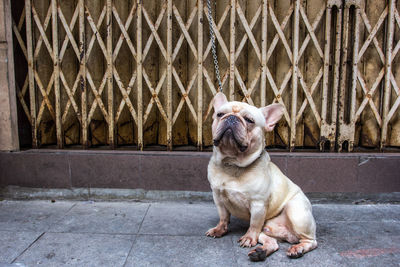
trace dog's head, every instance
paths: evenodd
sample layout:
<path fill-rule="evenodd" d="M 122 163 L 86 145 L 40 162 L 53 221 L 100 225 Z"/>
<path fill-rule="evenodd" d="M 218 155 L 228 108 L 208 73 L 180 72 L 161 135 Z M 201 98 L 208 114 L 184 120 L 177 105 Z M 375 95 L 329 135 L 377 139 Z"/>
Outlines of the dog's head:
<path fill-rule="evenodd" d="M 226 96 L 222 93 L 217 93 L 214 98 L 214 110 L 212 130 L 214 146 L 220 160 L 228 157 L 234 165 L 244 167 L 252 163 L 261 153 L 265 146 L 265 141 L 264 132 L 273 130 L 275 125 L 283 115 L 283 106 L 279 104 L 273 104 L 261 108 L 257 108 L 246 103 L 234 101 L 228 102 Z"/>

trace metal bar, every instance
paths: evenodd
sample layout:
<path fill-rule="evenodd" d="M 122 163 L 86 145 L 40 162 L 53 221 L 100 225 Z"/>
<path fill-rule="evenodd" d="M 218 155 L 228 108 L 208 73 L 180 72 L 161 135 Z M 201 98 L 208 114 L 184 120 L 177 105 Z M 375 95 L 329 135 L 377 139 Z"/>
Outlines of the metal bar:
<path fill-rule="evenodd" d="M 107 0 L 106 4 L 107 6 L 106 14 L 107 36 L 107 77 L 108 99 L 108 113 L 109 143 L 110 146 L 113 150 L 115 147 L 115 139 L 114 116 L 114 104 L 113 81 L 113 53 L 112 48 L 113 50 L 112 43 L 112 0 Z"/>
<path fill-rule="evenodd" d="M 319 82 L 322 76 L 323 72 L 321 67 L 312 85 L 311 89 L 308 89 L 308 87 L 301 72 L 299 71 L 298 70 L 299 81 L 307 100 L 316 120 L 319 127 L 321 126 L 321 119 L 314 101 L 313 102 L 312 94 Z M 302 112 L 299 111 L 296 115 L 296 124 L 298 123 L 299 117 Z M 303 102 L 305 108 L 306 101 L 304 100 Z"/>
<path fill-rule="evenodd" d="M 342 66 L 341 71 L 341 79 L 339 89 L 339 103 L 338 107 L 339 115 L 338 131 L 337 135 L 338 151 L 341 152 L 343 148 L 343 144 L 347 141 L 347 150 L 351 151 L 354 145 L 355 123 L 354 116 L 355 118 L 356 100 L 357 71 L 359 44 L 359 28 L 360 4 L 358 0 L 345 2 L 344 10 L 343 25 L 342 55 L 341 62 Z M 354 25 L 351 26 L 350 8 L 354 5 Z M 352 56 L 350 64 L 348 62 L 348 54 L 351 50 Z M 352 40 L 351 35 L 350 28 L 353 28 L 354 35 Z M 351 63 L 351 69 L 347 68 Z"/>
<path fill-rule="evenodd" d="M 297 102 L 297 94 L 298 72 L 298 57 L 299 35 L 299 20 L 300 0 L 295 0 L 294 7 L 294 17 L 293 28 L 294 26 L 293 32 L 294 36 L 293 37 L 293 41 L 292 56 L 293 54 L 292 63 L 293 67 L 292 80 L 292 89 L 291 110 L 290 136 L 290 151 L 293 151 L 295 146 L 296 140 L 296 124 Z"/>
<path fill-rule="evenodd" d="M 77 21 L 79 13 L 79 5 L 77 5 L 74 12 L 69 25 L 68 24 L 59 5 L 57 8 L 58 10 L 58 15 L 61 23 L 66 31 L 66 34 L 60 50 L 59 57 L 59 61 L 62 61 L 66 51 L 68 43 L 70 42 L 78 60 L 80 60 L 80 55 L 79 48 L 71 31 L 71 29 L 73 30 Z M 73 85 L 72 90 L 68 84 L 61 69 L 60 70 L 60 78 L 63 85 L 68 96 L 68 100 L 63 112 L 62 119 L 62 125 L 66 122 L 67 117 L 71 104 L 77 116 L 80 123 L 82 123 L 81 112 L 80 114 L 79 109 L 74 97 L 76 91 L 79 86 L 80 75 L 79 71 L 76 77 Z"/>
<path fill-rule="evenodd" d="M 85 37 L 85 27 L 84 0 L 79 0 L 79 49 L 80 57 L 79 55 L 80 71 L 79 75 L 80 77 L 81 101 L 81 106 L 82 126 L 81 124 L 82 132 L 82 144 L 85 149 L 88 147 L 88 134 L 87 111 L 87 97 L 86 74 L 86 54 L 85 46 L 86 42 Z"/>
<path fill-rule="evenodd" d="M 235 32 L 236 34 L 235 27 L 235 20 L 236 8 L 235 10 L 236 5 L 235 0 L 231 0 L 230 7 L 230 40 L 229 61 L 229 65 L 230 63 L 229 72 L 229 95 L 228 97 L 230 101 L 234 101 L 234 94 L 235 68 L 235 37 L 236 39 Z"/>
<path fill-rule="evenodd" d="M 341 42 L 342 4 L 340 1 L 330 0 L 328 4 L 326 11 L 325 34 L 324 61 L 323 92 L 321 118 L 322 116 L 321 127 L 320 151 L 324 150 L 324 145 L 327 140 L 330 144 L 330 151 L 334 151 L 336 140 L 336 131 L 338 92 L 340 59 L 341 48 L 340 46 Z M 336 15 L 336 29 L 331 28 L 333 9 L 336 5 L 337 10 Z M 332 99 L 329 101 L 328 96 L 329 84 L 333 82 L 332 89 Z M 329 102 L 331 101 L 330 110 L 330 118 L 328 118 L 327 112 Z M 335 43 L 333 44 L 333 48 L 331 51 L 331 40 L 334 35 L 335 37 Z M 329 81 L 330 73 L 330 67 L 332 74 L 332 81 Z M 332 57 L 331 56 L 334 52 L 333 58 L 334 62 L 331 62 Z"/>
<path fill-rule="evenodd" d="M 172 151 L 172 115 L 173 117 L 172 110 L 172 0 L 168 0 L 167 9 L 167 149 Z"/>
<path fill-rule="evenodd" d="M 192 77 L 189 82 L 187 89 L 184 88 L 184 86 L 179 78 L 179 75 L 174 67 L 173 69 L 172 67 L 173 75 L 182 95 L 182 97 L 175 113 L 172 120 L 172 124 L 173 126 L 175 122 L 184 103 L 185 101 L 193 117 L 197 124 L 197 116 L 193 106 L 191 103 L 190 99 L 188 96 L 192 87 L 197 76 L 197 72 L 192 75 Z"/>
<path fill-rule="evenodd" d="M 60 76 L 59 53 L 58 40 L 57 5 L 57 0 L 52 0 L 51 4 L 52 12 L 52 28 L 53 56 L 54 78 L 55 105 L 56 121 L 56 126 L 57 148 L 63 148 L 64 143 L 63 140 L 63 135 L 61 117 L 60 89 Z"/>
<path fill-rule="evenodd" d="M 252 32 L 252 30 L 248 23 L 244 13 L 240 6 L 239 2 L 236 2 L 236 10 L 238 14 L 239 18 L 240 22 L 241 21 L 250 42 L 253 47 L 254 51 L 256 54 L 259 61 L 261 62 L 261 52 L 256 40 Z M 235 59 L 237 58 L 235 53 Z"/>
<path fill-rule="evenodd" d="M 388 11 L 387 7 L 386 7 L 380 16 L 374 27 L 372 28 L 367 17 L 367 16 L 363 10 L 360 10 L 360 15 L 364 22 L 366 28 L 369 33 L 368 37 L 365 41 L 362 47 L 360 48 L 358 56 L 358 60 L 359 62 L 361 58 L 364 54 L 367 49 L 370 45 L 370 44 L 372 40 L 374 44 L 382 62 L 383 64 L 384 62 L 384 56 L 382 50 L 376 37 L 380 27 L 383 23 L 388 13 Z"/>
<path fill-rule="evenodd" d="M 188 34 L 188 29 L 185 24 L 181 16 L 180 15 L 178 10 L 174 4 L 173 7 L 173 12 L 174 14 L 179 27 L 180 27 L 183 35 L 186 40 L 187 43 L 196 59 L 197 61 L 197 51 L 193 41 L 191 38 L 189 32 Z M 176 49 L 173 54 L 176 55 L 175 51 L 177 51 Z M 190 27 L 190 24 L 189 25 Z"/>
<path fill-rule="evenodd" d="M 143 71 L 142 66 L 142 0 L 137 0 L 137 11 L 136 34 L 136 47 L 137 55 L 136 53 L 137 73 L 137 120 L 138 142 L 137 142 L 139 150 L 143 150 L 143 108 L 142 91 L 143 87 L 142 82 L 143 77 L 142 72 Z"/>
<path fill-rule="evenodd" d="M 174 5 L 174 13 L 176 14 L 176 18 L 179 25 L 182 29 L 183 32 L 185 28 L 186 33 L 190 28 L 190 27 L 198 11 L 197 6 L 193 8 L 189 17 L 186 23 L 181 24 L 182 20 L 183 19 L 179 16 L 178 9 L 177 11 Z M 191 43 L 193 43 L 193 45 L 191 48 L 197 62 L 197 51 L 193 42 L 193 40 L 191 40 L 190 35 L 185 34 L 182 32 L 177 42 L 173 52 L 172 59 L 174 61 L 180 49 L 185 38 L 189 38 Z"/>
<path fill-rule="evenodd" d="M 302 72 L 298 72 L 299 76 L 300 84 L 303 88 L 304 93 L 306 96 L 296 116 L 296 123 L 298 123 L 303 113 L 308 102 L 317 122 L 319 127 L 321 127 L 321 118 L 317 111 L 317 110 L 316 106 L 312 98 L 312 95 L 319 84 L 321 77 L 322 79 L 323 73 L 323 68 L 321 67 L 312 85 L 310 89 L 308 87 L 304 80 L 304 78 L 301 73 Z"/>
<path fill-rule="evenodd" d="M 281 25 L 279 24 L 278 20 L 275 15 L 273 10 L 270 5 L 269 8 L 269 12 L 272 21 L 279 37 L 280 38 L 291 61 L 293 60 L 293 57 L 292 52 L 288 43 L 286 39 L 285 35 L 283 31 L 289 19 L 292 14 L 292 9 L 291 7 L 288 13 L 288 14 L 284 19 Z M 271 47 L 269 48 L 268 55 L 271 55 L 275 47 L 276 43 L 273 43 L 278 41 L 279 40 L 274 38 L 275 39 L 271 42 Z M 292 6 L 296 6 L 296 1 Z M 296 15 L 299 16 L 299 14 Z M 269 58 L 269 56 L 266 57 Z M 294 7 L 293 8 L 294 11 Z"/>
<path fill-rule="evenodd" d="M 197 22 L 198 27 L 197 58 L 198 67 L 197 72 L 197 98 L 198 96 L 197 103 L 197 146 L 198 150 L 202 151 L 202 125 L 203 121 L 202 120 L 203 98 L 203 72 L 202 74 L 203 68 L 203 28 L 203 0 L 198 0 L 198 24 Z"/>
<path fill-rule="evenodd" d="M 323 75 L 322 97 L 321 120 L 322 118 L 321 125 L 321 137 L 326 138 L 326 134 L 327 116 L 328 97 L 329 79 L 329 68 L 331 63 L 330 60 L 331 32 L 331 28 L 332 8 L 330 7 L 326 8 L 325 31 L 325 40 L 324 55 L 323 62 L 324 60 Z M 322 150 L 323 146 L 320 146 L 320 150 Z"/>
<path fill-rule="evenodd" d="M 32 134 L 32 148 L 38 148 L 37 132 L 36 111 L 36 99 L 35 88 L 34 73 L 33 50 L 33 44 L 32 23 L 31 4 L 31 0 L 25 0 L 25 5 L 26 27 L 26 36 L 28 60 L 28 67 L 29 87 L 30 103 L 30 107 Z"/>
<path fill-rule="evenodd" d="M 115 62 L 118 54 L 122 45 L 124 39 L 126 40 L 126 44 L 127 44 L 134 58 L 136 59 L 136 52 L 131 39 L 128 33 L 127 32 L 132 21 L 137 7 L 136 3 L 131 9 L 131 10 L 125 24 L 122 22 L 117 10 L 114 5 L 113 7 L 113 11 L 114 17 L 121 31 L 120 37 L 113 51 L 113 62 Z"/>
<path fill-rule="evenodd" d="M 262 26 L 261 47 L 261 66 L 262 70 L 261 77 L 261 89 L 260 93 L 261 103 L 260 102 L 261 106 L 262 107 L 266 105 L 266 97 L 267 69 L 267 19 L 268 11 L 267 0 L 263 0 L 262 5 Z"/>
<path fill-rule="evenodd" d="M 143 121 L 145 124 L 152 108 L 154 102 L 155 102 L 161 114 L 164 121 L 168 121 L 168 118 L 160 101 L 158 95 L 163 85 L 167 75 L 167 73 L 165 70 L 163 73 L 159 80 L 159 81 L 155 89 L 154 89 L 152 85 L 149 77 L 145 71 L 143 68 L 143 77 L 150 91 L 152 96 L 149 103 L 143 116 Z"/>
<path fill-rule="evenodd" d="M 154 25 L 147 19 L 147 13 L 143 6 L 141 6 L 141 13 L 140 18 L 141 16 L 141 19 L 144 14 L 148 25 L 149 25 L 150 29 L 153 29 L 153 27 L 157 33 L 157 31 L 160 25 L 163 20 L 164 15 L 166 11 L 166 2 L 164 2 L 161 9 L 156 21 Z M 153 34 L 150 35 L 147 41 L 142 53 L 142 60 L 145 60 L 146 57 L 153 42 L 153 41 L 157 35 L 153 33 Z M 143 21 L 139 22 L 142 23 L 142 22 Z"/>
<path fill-rule="evenodd" d="M 235 55 L 235 60 L 237 60 L 241 52 L 245 45 L 247 40 L 249 39 L 247 35 L 248 34 L 244 34 L 239 44 L 236 48 Z M 260 6 L 257 10 L 250 23 L 249 26 L 250 31 L 252 31 L 252 30 L 256 24 L 260 15 L 262 11 L 262 7 Z"/>
<path fill-rule="evenodd" d="M 353 54 L 352 65 L 353 65 L 351 93 L 351 100 L 350 119 L 351 125 L 350 132 L 351 132 L 349 141 L 348 146 L 348 150 L 349 152 L 353 150 L 355 133 L 355 122 L 356 124 L 355 117 L 356 106 L 357 80 L 358 63 L 359 53 L 359 17 L 360 9 L 356 7 L 355 12 L 355 23 L 354 27 L 355 27 L 354 35 Z"/>
<path fill-rule="evenodd" d="M 344 6 L 343 25 L 342 53 L 341 58 L 341 77 L 339 89 L 339 99 L 338 114 L 339 112 L 338 121 L 338 134 L 337 138 L 338 148 L 338 152 L 342 151 L 343 144 L 347 138 L 346 134 L 348 127 L 345 121 L 345 111 L 346 113 L 345 104 L 345 98 L 347 73 L 350 71 L 347 67 L 347 61 L 349 46 L 349 41 L 350 35 L 349 33 L 350 23 L 349 19 L 350 15 L 350 11 L 348 5 Z"/>
<path fill-rule="evenodd" d="M 342 25 L 342 14 L 343 10 L 341 4 L 338 8 L 336 22 L 336 27 L 335 34 L 336 32 L 335 52 L 334 59 L 335 59 L 333 79 L 333 92 L 332 96 L 331 125 L 330 133 L 332 136 L 332 140 L 330 146 L 330 151 L 334 151 L 336 144 L 337 118 L 338 110 L 338 98 L 340 71 L 340 61 L 341 47 Z"/>
<path fill-rule="evenodd" d="M 38 56 L 41 49 L 42 41 L 45 45 L 50 55 L 52 55 L 53 54 L 51 45 L 46 35 L 46 31 L 51 17 L 52 12 L 51 11 L 51 5 L 49 8 L 44 22 L 42 26 L 42 24 L 38 14 L 37 14 L 36 10 L 34 6 L 31 6 L 32 16 L 32 17 L 36 24 L 36 26 L 40 34 L 40 36 L 37 43 L 35 48 L 34 59 L 36 60 Z"/>
<path fill-rule="evenodd" d="M 229 60 L 229 53 L 227 49 L 226 45 L 222 37 L 219 32 L 219 31 L 222 27 L 224 22 L 227 17 L 230 10 L 230 6 L 227 5 L 217 25 L 216 23 L 212 23 L 213 29 L 215 36 L 218 41 L 218 45 L 219 45 L 227 60 Z M 212 45 L 211 38 L 204 52 L 203 57 L 205 59 L 209 53 L 211 49 Z M 204 11 L 205 15 L 206 13 L 206 18 L 209 19 L 207 15 L 208 11 L 207 6 Z"/>
<path fill-rule="evenodd" d="M 382 122 L 378 111 L 372 99 L 377 88 L 380 84 L 383 78 L 384 78 L 385 68 L 383 67 L 378 75 L 374 83 L 371 87 L 372 88 L 367 88 L 366 82 L 364 80 L 360 71 L 358 69 L 357 72 L 357 78 L 365 95 L 355 114 L 354 118 L 354 122 L 358 121 L 367 104 L 369 104 L 371 109 L 372 110 L 377 121 L 380 127 L 382 126 Z"/>
<path fill-rule="evenodd" d="M 168 56 L 167 54 L 167 51 L 166 51 L 161 39 L 157 32 L 157 27 L 156 29 L 155 24 L 152 23 L 150 16 L 147 12 L 146 9 L 142 8 L 142 12 L 144 16 L 151 31 L 152 31 L 152 35 L 159 47 L 161 53 L 165 59 L 166 61 Z M 172 12 L 171 15 L 172 16 Z M 170 18 L 172 19 L 172 17 Z"/>
<path fill-rule="evenodd" d="M 382 118 L 383 116 L 383 121 L 382 125 L 381 136 L 380 149 L 382 149 L 386 146 L 388 125 L 389 121 L 388 114 L 390 106 L 391 90 L 391 79 L 392 55 L 394 28 L 394 18 L 395 0 L 389 0 L 389 10 L 387 24 L 388 22 L 388 27 L 385 54 L 386 59 L 385 64 L 385 73 L 384 88 L 383 111 Z"/>

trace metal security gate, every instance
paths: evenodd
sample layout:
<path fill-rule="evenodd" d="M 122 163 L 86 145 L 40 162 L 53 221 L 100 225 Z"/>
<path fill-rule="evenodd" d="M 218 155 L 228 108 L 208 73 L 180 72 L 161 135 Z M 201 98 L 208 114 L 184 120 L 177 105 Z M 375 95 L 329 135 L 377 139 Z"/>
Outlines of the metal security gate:
<path fill-rule="evenodd" d="M 13 1 L 13 24 L 20 131 L 34 147 L 56 144 L 60 148 L 71 145 L 79 145 L 86 148 L 99 145 L 147 147 L 161 145 L 169 149 L 180 146 L 192 146 L 200 149 L 212 145 L 211 129 L 212 97 L 217 92 L 208 33 L 207 8 L 203 0 L 166 1 L 84 0 L 59 1 L 55 0 Z M 394 0 L 387 1 L 292 0 L 279 1 L 265 0 L 218 0 L 214 10 L 215 28 L 223 89 L 230 100 L 240 100 L 260 107 L 276 101 L 285 106 L 284 116 L 275 131 L 267 134 L 267 145 L 292 149 L 299 147 L 313 147 L 322 150 L 352 150 L 359 147 L 379 148 L 400 147 L 399 87 L 400 77 L 399 59 L 400 3 Z"/>

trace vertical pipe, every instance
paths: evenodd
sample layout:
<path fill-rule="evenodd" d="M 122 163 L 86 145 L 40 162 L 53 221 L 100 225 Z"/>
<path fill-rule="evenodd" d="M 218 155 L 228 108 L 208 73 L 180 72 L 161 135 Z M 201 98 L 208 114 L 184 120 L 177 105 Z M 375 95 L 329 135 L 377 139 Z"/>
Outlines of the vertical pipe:
<path fill-rule="evenodd" d="M 391 90 L 390 80 L 392 71 L 391 72 L 392 60 L 392 49 L 394 29 L 394 16 L 395 0 L 389 0 L 389 8 L 387 20 L 388 26 L 385 56 L 386 59 L 385 64 L 385 76 L 384 87 L 383 110 L 383 115 L 382 113 L 383 120 L 381 132 L 381 138 L 380 147 L 381 151 L 386 145 L 388 125 L 389 121 L 388 115 L 390 102 Z"/>
<path fill-rule="evenodd" d="M 332 104 L 331 123 L 332 139 L 330 149 L 332 153 L 335 148 L 335 143 L 337 142 L 336 137 L 337 125 L 338 103 L 339 99 L 338 96 L 340 77 L 340 61 L 341 49 L 342 15 L 343 10 L 342 6 L 338 6 L 336 17 L 336 24 L 335 35 L 336 33 L 335 42 L 335 52 L 334 56 L 335 64 L 334 63 L 333 85 Z"/>
<path fill-rule="evenodd" d="M 56 126 L 57 148 L 63 148 L 64 143 L 63 140 L 62 124 L 61 117 L 60 89 L 60 74 L 59 55 L 58 38 L 57 15 L 57 0 L 51 0 L 52 16 L 52 30 L 53 54 L 54 80 L 55 103 L 56 121 Z"/>
<path fill-rule="evenodd" d="M 330 151 L 333 151 L 335 147 L 336 137 L 336 126 L 338 86 L 339 78 L 340 54 L 341 26 L 341 14 L 342 10 L 341 5 L 334 1 L 329 1 L 326 11 L 325 32 L 324 63 L 323 90 L 322 96 L 321 123 L 320 151 L 324 150 L 325 141 L 330 141 Z M 336 18 L 333 16 L 333 8 L 337 7 Z M 335 28 L 332 28 L 332 22 L 334 22 Z M 334 44 L 332 42 L 334 37 Z M 329 87 L 332 91 L 330 92 Z M 336 19 L 336 21 L 332 20 Z"/>
<path fill-rule="evenodd" d="M 197 107 L 197 144 L 198 150 L 202 150 L 202 127 L 203 121 L 202 117 L 203 99 L 203 42 L 203 0 L 198 0 L 198 29 L 197 57 L 198 66 L 197 75 L 197 89 L 198 93 L 197 97 L 198 102 Z"/>
<path fill-rule="evenodd" d="M 261 99 L 261 103 L 260 103 L 262 107 L 266 105 L 266 82 L 267 60 L 267 7 L 267 0 L 263 0 L 262 5 L 262 27 L 261 48 L 261 54 L 262 52 L 261 59 L 262 70 L 261 77 L 261 93 L 260 97 Z"/>
<path fill-rule="evenodd" d="M 235 0 L 231 0 L 230 19 L 230 57 L 229 62 L 230 66 L 229 71 L 229 100 L 232 101 L 234 100 L 234 86 L 235 76 L 234 78 L 235 72 L 235 21 L 235 17 L 236 11 L 235 7 L 236 5 Z"/>
<path fill-rule="evenodd" d="M 143 115 L 142 86 L 143 77 L 142 74 L 142 0 L 137 0 L 137 16 L 136 31 L 137 39 L 136 37 L 137 45 L 137 53 L 136 58 L 137 62 L 137 76 L 136 80 L 137 86 L 137 122 L 138 140 L 137 144 L 139 150 L 143 150 Z"/>
<path fill-rule="evenodd" d="M 299 35 L 299 18 L 300 0 L 295 0 L 294 7 L 294 21 L 293 28 L 294 34 L 293 39 L 292 64 L 293 68 L 292 79 L 292 93 L 291 106 L 290 139 L 290 151 L 293 151 L 295 146 L 296 140 L 296 126 L 297 104 L 297 93 L 298 71 L 298 57 Z"/>
<path fill-rule="evenodd" d="M 328 6 L 326 9 L 325 33 L 324 59 L 323 76 L 322 101 L 321 116 L 322 121 L 321 122 L 321 136 L 326 136 L 327 116 L 328 95 L 329 81 L 329 72 L 330 58 L 330 54 L 334 51 L 330 51 L 331 33 L 331 23 L 332 7 Z M 321 151 L 323 147 L 320 147 Z"/>
<path fill-rule="evenodd" d="M 350 134 L 350 139 L 348 143 L 348 150 L 350 153 L 353 149 L 355 136 L 355 130 L 356 124 L 355 117 L 356 109 L 357 77 L 359 50 L 359 30 L 360 8 L 357 6 L 355 9 L 354 41 L 353 48 L 352 68 L 351 85 L 351 90 L 350 95 L 351 93 L 350 122 L 351 127 L 350 129 L 351 133 Z"/>
<path fill-rule="evenodd" d="M 343 36 L 342 41 L 341 68 L 339 92 L 338 118 L 338 129 L 337 134 L 338 152 L 341 152 L 346 137 L 345 132 L 346 132 L 345 109 L 346 86 L 347 86 L 346 80 L 347 80 L 349 69 L 347 65 L 350 33 L 349 34 L 350 20 L 349 18 L 350 14 L 349 6 L 345 5 L 343 7 L 344 12 L 343 17 Z"/>
<path fill-rule="evenodd" d="M 26 25 L 27 43 L 28 65 L 29 88 L 30 102 L 30 106 L 32 133 L 32 148 L 38 148 L 37 130 L 36 113 L 36 101 L 35 88 L 34 73 L 33 46 L 32 21 L 31 4 L 31 0 L 25 0 L 25 7 Z"/>
<path fill-rule="evenodd" d="M 167 149 L 172 151 L 172 0 L 168 0 L 167 9 Z"/>
<path fill-rule="evenodd" d="M 112 50 L 112 0 L 107 0 L 106 7 L 106 15 L 107 37 L 107 77 L 108 99 L 108 118 L 109 126 L 108 124 L 109 134 L 109 144 L 112 149 L 116 148 L 115 147 L 115 140 L 114 117 L 114 108 L 113 101 L 114 103 L 113 88 L 113 77 Z"/>
<path fill-rule="evenodd" d="M 80 69 L 80 74 L 79 72 L 80 79 L 81 101 L 81 109 L 82 123 L 81 127 L 82 133 L 82 143 L 84 149 L 88 148 L 88 130 L 87 115 L 87 111 L 86 76 L 86 64 L 85 41 L 85 25 L 84 20 L 85 22 L 84 5 L 84 0 L 79 0 L 79 37 Z"/>

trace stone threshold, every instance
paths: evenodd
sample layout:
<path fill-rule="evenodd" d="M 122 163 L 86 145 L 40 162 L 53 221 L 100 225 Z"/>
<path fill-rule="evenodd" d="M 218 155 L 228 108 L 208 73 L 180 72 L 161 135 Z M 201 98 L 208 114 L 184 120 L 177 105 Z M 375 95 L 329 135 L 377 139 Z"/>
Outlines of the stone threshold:
<path fill-rule="evenodd" d="M 26 151 L 10 152 L 0 152 L 0 187 L 15 186 L 28 188 L 65 189 L 71 190 L 75 188 L 134 189 L 148 191 L 175 191 L 210 192 L 210 187 L 207 178 L 207 165 L 212 152 L 171 152 L 103 150 L 59 150 L 43 149 L 37 150 L 31 149 Z M 273 152 L 269 154 L 273 162 L 292 180 L 306 192 L 327 193 L 335 192 L 344 193 L 356 192 L 361 193 L 375 193 L 400 192 L 400 153 L 339 153 Z"/>

